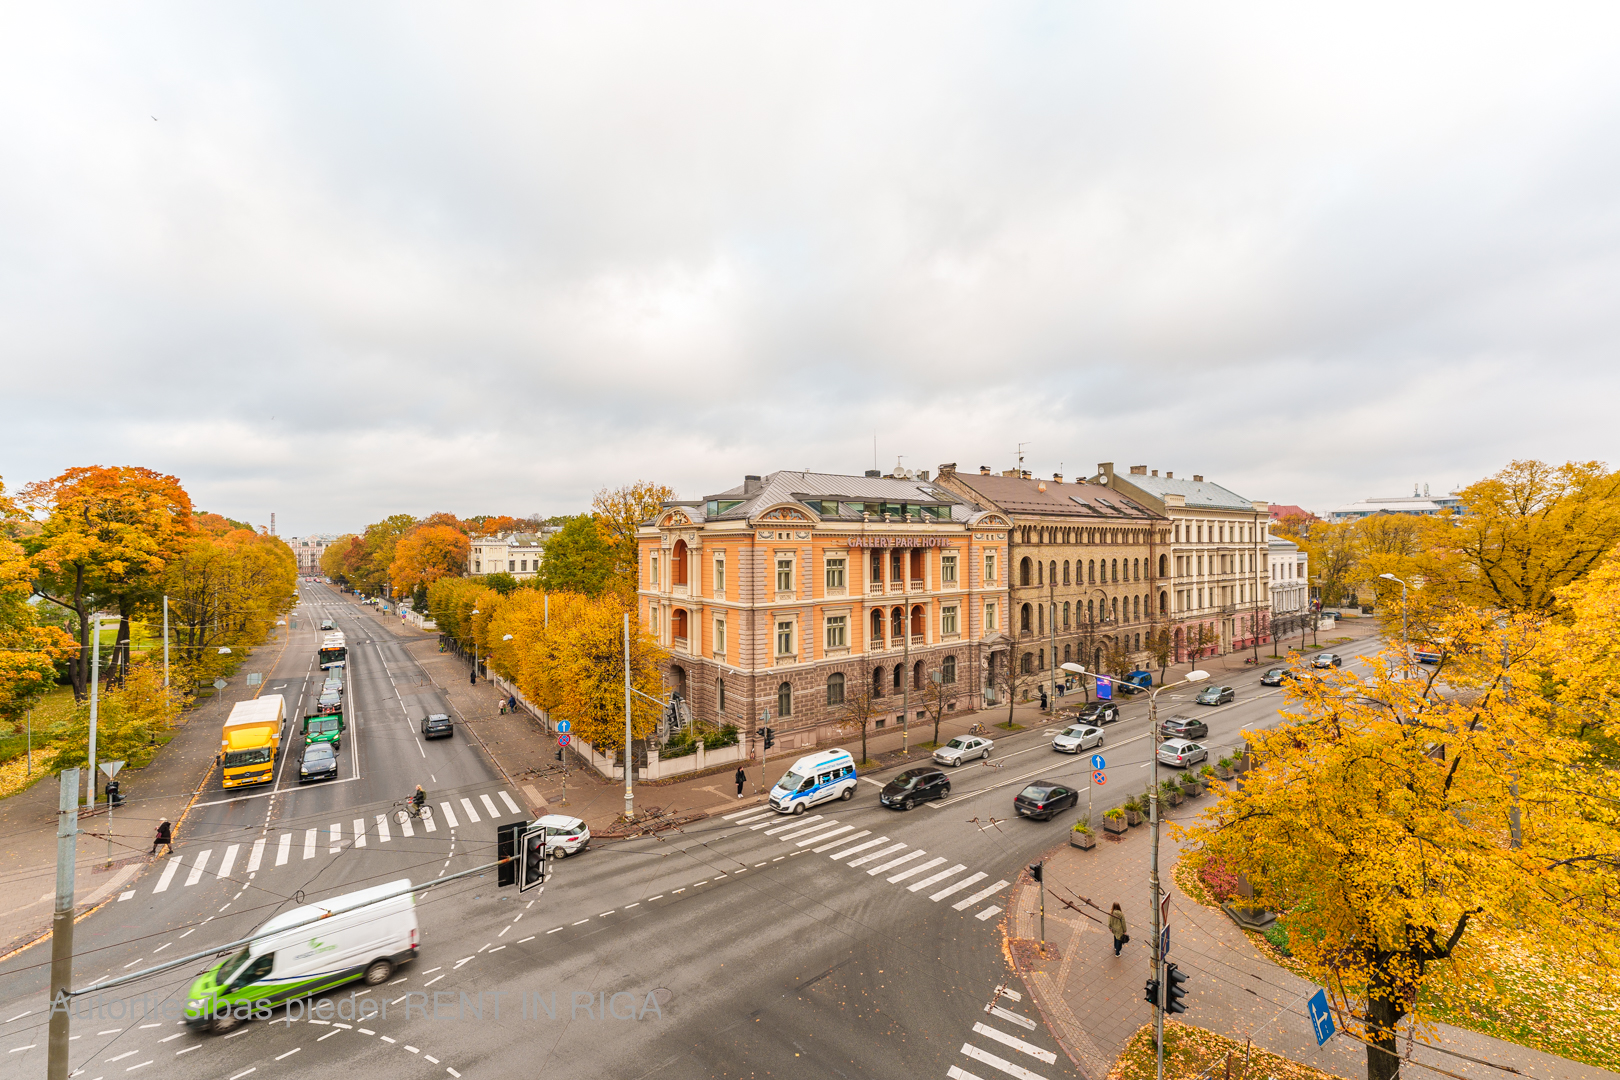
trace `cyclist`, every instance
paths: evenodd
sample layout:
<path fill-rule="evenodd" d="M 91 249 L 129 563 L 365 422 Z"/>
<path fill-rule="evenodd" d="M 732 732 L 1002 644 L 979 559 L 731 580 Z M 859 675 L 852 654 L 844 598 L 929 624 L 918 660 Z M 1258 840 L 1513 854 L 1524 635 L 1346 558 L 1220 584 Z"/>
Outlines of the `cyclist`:
<path fill-rule="evenodd" d="M 413 810 L 419 813 L 425 803 L 425 792 L 422 786 L 418 784 L 410 800 L 411 806 Z"/>

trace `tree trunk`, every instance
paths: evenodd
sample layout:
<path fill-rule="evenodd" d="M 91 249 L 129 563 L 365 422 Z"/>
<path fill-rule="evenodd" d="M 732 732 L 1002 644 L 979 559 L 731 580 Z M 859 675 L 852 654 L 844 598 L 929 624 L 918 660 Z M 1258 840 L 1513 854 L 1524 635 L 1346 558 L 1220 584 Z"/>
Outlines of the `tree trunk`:
<path fill-rule="evenodd" d="M 1394 987 L 1375 985 L 1368 1006 L 1367 1021 L 1369 1045 L 1367 1051 L 1367 1080 L 1392 1080 L 1399 1075 L 1400 1067 L 1396 1038 L 1395 1025 L 1406 1012 L 1394 998 Z"/>

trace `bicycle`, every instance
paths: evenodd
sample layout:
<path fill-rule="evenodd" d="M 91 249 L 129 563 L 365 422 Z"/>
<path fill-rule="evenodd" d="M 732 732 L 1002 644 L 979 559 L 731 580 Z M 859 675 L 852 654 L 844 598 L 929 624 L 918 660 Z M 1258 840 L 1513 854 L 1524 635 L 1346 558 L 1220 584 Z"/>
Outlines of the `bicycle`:
<path fill-rule="evenodd" d="M 399 808 L 393 816 L 396 822 L 402 825 L 413 819 L 429 822 L 432 820 L 432 806 L 424 801 L 420 808 L 416 807 L 413 799 L 407 799 L 395 804 Z"/>
<path fill-rule="evenodd" d="M 982 723 L 973 723 L 968 730 L 968 733 L 972 735 L 984 735 L 988 734 L 988 728 Z"/>

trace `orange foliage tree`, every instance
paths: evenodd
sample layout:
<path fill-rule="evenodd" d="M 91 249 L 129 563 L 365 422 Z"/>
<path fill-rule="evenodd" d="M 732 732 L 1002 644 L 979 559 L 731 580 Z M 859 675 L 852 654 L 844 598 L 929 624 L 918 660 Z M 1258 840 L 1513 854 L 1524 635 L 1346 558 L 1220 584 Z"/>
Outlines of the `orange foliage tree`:
<path fill-rule="evenodd" d="M 413 529 L 397 542 L 388 575 L 396 594 L 405 594 L 428 586 L 443 577 L 460 575 L 467 563 L 470 546 L 468 536 L 456 528 L 443 524 L 426 524 Z"/>
<path fill-rule="evenodd" d="M 55 664 L 74 657 L 79 650 L 71 637 L 56 627 L 40 625 L 35 608 L 27 602 L 33 592 L 31 567 L 23 548 L 11 536 L 25 521 L 17 506 L 4 494 L 4 484 L 0 481 L 0 717 L 13 718 L 55 682 Z"/>

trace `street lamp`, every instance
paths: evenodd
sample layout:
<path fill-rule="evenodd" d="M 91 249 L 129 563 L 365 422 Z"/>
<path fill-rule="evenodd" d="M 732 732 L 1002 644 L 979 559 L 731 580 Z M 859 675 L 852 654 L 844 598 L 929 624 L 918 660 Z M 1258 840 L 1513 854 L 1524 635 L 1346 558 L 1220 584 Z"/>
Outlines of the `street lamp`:
<path fill-rule="evenodd" d="M 1398 582 L 1402 588 L 1402 635 L 1403 657 L 1403 677 L 1410 677 L 1410 672 L 1407 621 L 1407 582 L 1390 573 L 1381 573 L 1379 578 Z"/>
<path fill-rule="evenodd" d="M 469 680 L 471 685 L 476 685 L 477 679 L 478 653 L 478 646 L 476 638 L 476 631 L 473 635 L 474 649 L 474 659 Z M 481 613 L 479 609 L 474 609 L 470 612 L 470 616 L 475 616 Z"/>

